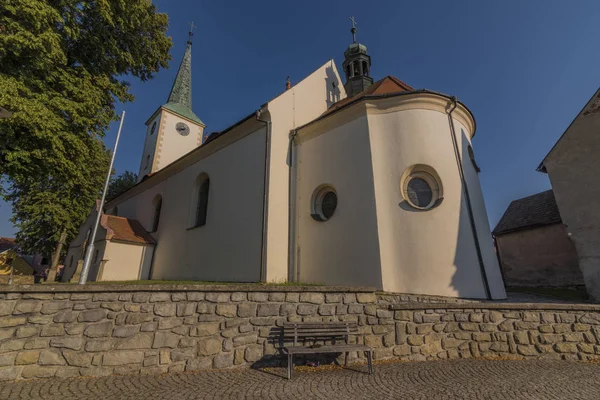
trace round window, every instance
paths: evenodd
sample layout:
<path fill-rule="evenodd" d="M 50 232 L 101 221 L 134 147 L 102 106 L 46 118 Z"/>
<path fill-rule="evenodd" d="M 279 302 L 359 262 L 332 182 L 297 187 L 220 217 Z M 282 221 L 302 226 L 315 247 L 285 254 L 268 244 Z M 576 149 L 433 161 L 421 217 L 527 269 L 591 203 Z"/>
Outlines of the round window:
<path fill-rule="evenodd" d="M 329 187 L 323 187 L 325 188 L 317 189 L 313 197 L 312 212 L 312 216 L 315 220 L 320 221 L 326 221 L 332 217 L 337 207 L 337 195 L 333 188 Z"/>
<path fill-rule="evenodd" d="M 403 178 L 402 190 L 403 197 L 409 205 L 417 209 L 426 210 L 434 207 L 441 197 L 441 186 L 437 179 L 431 174 L 422 170 L 415 170 L 413 167 L 404 179 Z"/>

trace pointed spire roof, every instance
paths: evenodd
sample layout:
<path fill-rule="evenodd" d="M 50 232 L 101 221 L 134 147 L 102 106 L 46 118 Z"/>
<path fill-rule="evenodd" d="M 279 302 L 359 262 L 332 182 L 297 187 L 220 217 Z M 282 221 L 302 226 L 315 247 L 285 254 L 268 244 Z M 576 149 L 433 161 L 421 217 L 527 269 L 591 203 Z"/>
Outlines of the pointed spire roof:
<path fill-rule="evenodd" d="M 166 104 L 163 107 L 183 117 L 198 123 L 204 125 L 200 119 L 192 110 L 192 89 L 191 85 L 192 81 L 191 72 L 191 41 L 188 40 L 186 49 L 174 82 Z"/>

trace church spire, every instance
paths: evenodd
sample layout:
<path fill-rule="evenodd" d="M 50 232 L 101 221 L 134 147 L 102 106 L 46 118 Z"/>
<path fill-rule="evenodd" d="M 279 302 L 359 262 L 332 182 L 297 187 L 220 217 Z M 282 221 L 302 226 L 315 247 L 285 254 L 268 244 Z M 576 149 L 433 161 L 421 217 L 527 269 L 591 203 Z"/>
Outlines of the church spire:
<path fill-rule="evenodd" d="M 344 53 L 344 60 L 343 67 L 346 77 L 346 82 L 344 86 L 348 97 L 351 97 L 367 89 L 374 81 L 370 76 L 371 59 L 367 52 L 367 47 L 361 44 L 356 41 L 356 22 L 354 17 L 350 17 L 352 24 L 351 30 L 353 42 Z"/>
<path fill-rule="evenodd" d="M 194 113 L 192 110 L 192 87 L 191 64 L 191 53 L 193 32 L 192 31 L 195 26 L 192 21 L 186 49 L 184 54 L 171 90 L 167 102 L 164 107 L 184 117 L 192 120 L 201 124 L 203 123 Z"/>

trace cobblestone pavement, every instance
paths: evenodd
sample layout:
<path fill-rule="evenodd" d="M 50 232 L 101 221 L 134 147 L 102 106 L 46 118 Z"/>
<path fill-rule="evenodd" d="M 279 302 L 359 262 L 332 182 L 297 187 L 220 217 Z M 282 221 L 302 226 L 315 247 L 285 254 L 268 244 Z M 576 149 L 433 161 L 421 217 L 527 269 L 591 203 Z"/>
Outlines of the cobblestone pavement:
<path fill-rule="evenodd" d="M 283 378 L 285 372 L 282 368 L 267 371 L 251 370 L 210 371 L 159 375 L 115 376 L 95 378 L 80 378 L 10 382 L 0 384 L 0 399 L 207 399 L 437 399 L 600 399 L 600 365 L 562 361 L 517 361 L 463 360 L 408 363 L 399 362 L 376 365 L 373 377 L 359 371 L 365 371 L 365 366 L 354 366 L 347 369 L 316 369 L 312 371 L 297 371 L 291 382 Z"/>

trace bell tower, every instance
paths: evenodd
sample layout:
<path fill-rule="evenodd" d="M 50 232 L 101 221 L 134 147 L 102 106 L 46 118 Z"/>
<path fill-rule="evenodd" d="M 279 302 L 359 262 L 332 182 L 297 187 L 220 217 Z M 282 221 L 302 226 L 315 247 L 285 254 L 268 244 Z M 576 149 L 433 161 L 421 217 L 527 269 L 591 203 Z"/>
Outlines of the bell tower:
<path fill-rule="evenodd" d="M 202 144 L 202 140 L 205 126 L 198 116 L 192 111 L 192 81 L 191 68 L 192 30 L 195 26 L 192 21 L 187 45 L 167 102 L 156 110 L 146 123 L 147 128 L 144 148 L 137 180 L 141 181 L 144 177 L 165 167 Z"/>
<path fill-rule="evenodd" d="M 348 47 L 344 53 L 344 58 L 343 67 L 346 78 L 346 82 L 344 86 L 348 97 L 351 97 L 363 91 L 374 82 L 370 75 L 371 59 L 367 52 L 367 47 L 361 44 L 356 41 L 356 22 L 353 17 L 349 17 L 352 22 L 351 32 L 353 39 L 353 43 Z"/>

